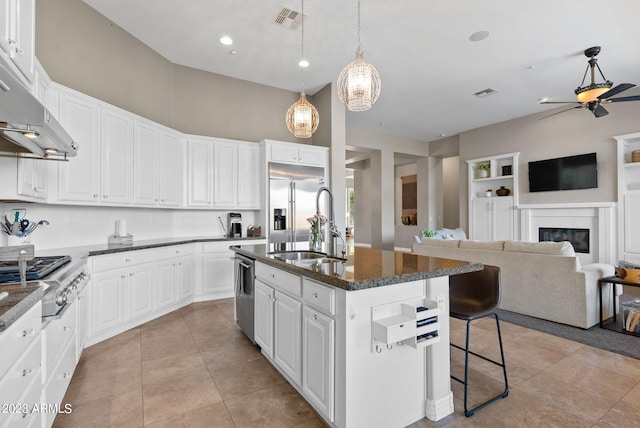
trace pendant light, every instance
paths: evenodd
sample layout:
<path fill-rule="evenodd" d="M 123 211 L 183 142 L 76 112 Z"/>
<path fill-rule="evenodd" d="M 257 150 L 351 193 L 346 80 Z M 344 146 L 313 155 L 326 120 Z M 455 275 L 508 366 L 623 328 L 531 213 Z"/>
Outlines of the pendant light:
<path fill-rule="evenodd" d="M 356 59 L 347 65 L 341 72 L 337 79 L 338 94 L 341 101 L 350 111 L 358 112 L 369 110 L 379 97 L 381 86 L 381 79 L 375 67 L 363 59 L 360 40 L 360 0 L 358 0 L 358 48 L 356 52 Z"/>
<path fill-rule="evenodd" d="M 319 123 L 319 115 L 316 109 L 307 99 L 303 88 L 301 92 L 299 100 L 292 105 L 288 110 L 286 114 L 286 122 L 288 130 L 296 137 L 301 138 L 310 138 L 317 128 Z M 302 57 L 298 65 L 302 68 L 306 68 L 309 64 L 304 55 L 304 0 L 302 0 L 301 37 Z M 304 88 L 304 79 L 303 86 Z"/>

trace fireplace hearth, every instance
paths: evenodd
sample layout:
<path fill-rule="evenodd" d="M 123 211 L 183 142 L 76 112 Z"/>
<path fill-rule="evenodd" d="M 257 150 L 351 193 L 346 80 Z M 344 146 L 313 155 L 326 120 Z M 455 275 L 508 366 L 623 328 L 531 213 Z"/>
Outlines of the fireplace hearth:
<path fill-rule="evenodd" d="M 579 228 L 566 228 L 544 227 L 540 227 L 538 230 L 539 237 L 539 242 L 549 241 L 558 242 L 567 241 L 571 243 L 576 253 L 581 253 L 590 254 L 590 238 L 589 229 Z"/>

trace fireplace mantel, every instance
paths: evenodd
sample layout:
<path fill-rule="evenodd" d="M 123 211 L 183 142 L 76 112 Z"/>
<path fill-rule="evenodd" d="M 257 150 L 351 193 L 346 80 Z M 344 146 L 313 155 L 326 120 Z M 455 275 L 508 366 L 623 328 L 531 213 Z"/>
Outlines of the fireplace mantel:
<path fill-rule="evenodd" d="M 616 264 L 616 204 L 612 202 L 595 202 L 591 203 L 543 204 L 517 205 L 520 216 L 520 223 L 521 239 L 525 241 L 538 242 L 538 228 L 543 227 L 572 228 L 582 228 L 589 229 L 591 238 L 590 243 L 590 250 L 588 254 L 577 253 L 581 263 L 586 264 L 599 262 L 603 263 Z"/>

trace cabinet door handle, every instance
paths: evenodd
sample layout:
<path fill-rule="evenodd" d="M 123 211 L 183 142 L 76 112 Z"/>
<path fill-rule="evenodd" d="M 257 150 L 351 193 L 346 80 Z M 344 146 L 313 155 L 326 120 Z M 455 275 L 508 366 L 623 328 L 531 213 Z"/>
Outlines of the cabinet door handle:
<path fill-rule="evenodd" d="M 124 279 L 126 278 L 126 275 L 122 274 L 124 275 L 121 275 L 121 278 Z"/>
<path fill-rule="evenodd" d="M 22 337 L 33 336 L 34 334 L 34 329 L 32 328 L 28 330 L 23 330 L 22 335 Z"/>
<path fill-rule="evenodd" d="M 33 369 L 29 368 L 28 369 L 24 369 L 22 372 L 22 376 L 25 377 L 29 375 L 33 372 Z"/>
<path fill-rule="evenodd" d="M 132 273 L 129 274 L 130 277 L 132 277 L 136 274 L 132 272 Z"/>
<path fill-rule="evenodd" d="M 100 196 L 98 194 L 94 194 L 93 197 L 93 198 L 97 198 Z"/>
<path fill-rule="evenodd" d="M 318 294 L 317 293 L 313 293 L 313 295 L 312 295 L 314 299 L 318 299 Z"/>
<path fill-rule="evenodd" d="M 131 259 L 127 258 L 126 257 L 125 262 L 129 263 L 127 262 L 130 262 L 130 260 Z"/>
<path fill-rule="evenodd" d="M 317 318 L 318 320 L 317 315 L 314 314 L 313 316 L 313 320 L 317 320 Z"/>

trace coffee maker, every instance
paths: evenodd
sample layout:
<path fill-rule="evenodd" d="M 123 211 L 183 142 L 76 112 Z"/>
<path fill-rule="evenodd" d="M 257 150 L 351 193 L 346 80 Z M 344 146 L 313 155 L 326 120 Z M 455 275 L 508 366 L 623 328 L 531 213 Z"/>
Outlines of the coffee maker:
<path fill-rule="evenodd" d="M 238 238 L 242 237 L 242 224 L 241 213 L 228 213 L 228 227 L 227 229 L 228 233 L 228 237 L 233 238 Z"/>

